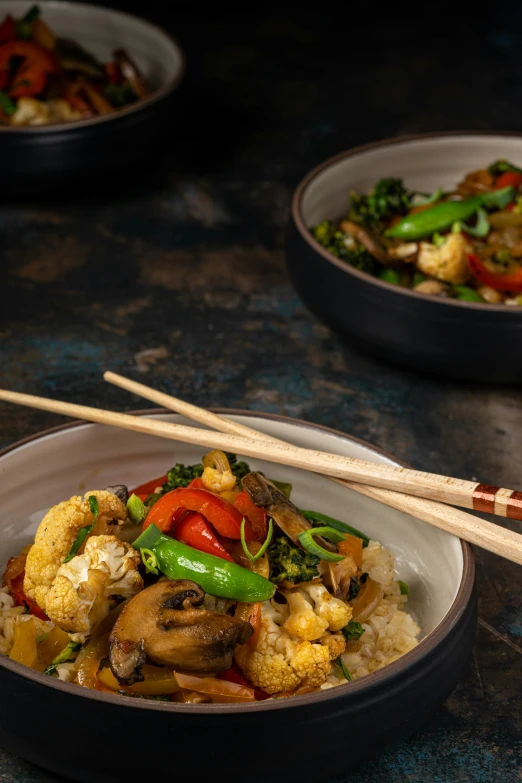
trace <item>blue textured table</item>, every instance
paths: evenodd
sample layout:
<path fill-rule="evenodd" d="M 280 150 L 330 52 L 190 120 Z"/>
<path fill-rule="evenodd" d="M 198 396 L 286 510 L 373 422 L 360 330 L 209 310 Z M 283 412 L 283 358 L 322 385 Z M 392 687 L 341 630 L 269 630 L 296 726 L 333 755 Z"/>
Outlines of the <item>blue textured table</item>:
<path fill-rule="evenodd" d="M 424 378 L 363 357 L 345 345 L 306 311 L 290 286 L 284 267 L 282 241 L 292 187 L 312 165 L 343 148 L 382 136 L 415 131 L 472 127 L 522 130 L 521 97 L 520 17 L 506 5 L 502 16 L 468 20 L 462 30 L 446 8 L 446 22 L 416 30 L 409 20 L 362 20 L 372 40 L 354 38 L 345 23 L 334 24 L 309 12 L 266 11 L 253 30 L 246 18 L 221 19 L 216 11 L 201 20 L 182 9 L 175 21 L 163 18 L 158 6 L 150 12 L 170 26 L 188 49 L 187 114 L 170 150 L 160 152 L 160 165 L 115 187 L 103 183 L 98 192 L 72 193 L 61 200 L 5 204 L 0 212 L 0 235 L 4 290 L 0 302 L 1 386 L 120 410 L 144 405 L 101 381 L 101 372 L 108 367 L 204 405 L 240 407 L 287 414 L 335 427 L 372 442 L 418 467 L 522 489 L 520 391 L 489 389 Z M 374 759 L 349 778 L 355 783 L 505 783 L 521 779 L 522 613 L 520 568 L 477 551 L 481 619 L 474 656 L 457 690 L 428 725 L 405 743 Z M 57 417 L 0 404 L 0 447 L 61 420 Z M 54 783 L 58 779 L 0 751 L 0 783 Z"/>

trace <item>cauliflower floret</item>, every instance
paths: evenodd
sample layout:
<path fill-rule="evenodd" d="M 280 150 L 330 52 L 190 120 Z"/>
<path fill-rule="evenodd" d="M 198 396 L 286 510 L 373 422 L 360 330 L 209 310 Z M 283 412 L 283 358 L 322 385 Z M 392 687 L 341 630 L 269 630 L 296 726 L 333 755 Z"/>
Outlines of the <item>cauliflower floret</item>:
<path fill-rule="evenodd" d="M 59 569 L 72 546 L 80 529 L 91 525 L 95 521 L 87 498 L 94 495 L 98 504 L 98 517 L 93 534 L 104 532 L 113 520 L 122 521 L 126 519 L 127 514 L 125 506 L 117 496 L 105 490 L 93 490 L 85 494 L 84 498 L 75 496 L 54 506 L 44 517 L 39 526 L 35 536 L 35 541 L 27 556 L 24 586 L 24 592 L 44 609 L 47 594 Z"/>
<path fill-rule="evenodd" d="M 98 623 L 107 616 L 114 602 L 115 597 L 127 598 L 133 596 L 143 588 L 143 581 L 137 569 L 140 562 L 140 554 L 128 544 L 111 535 L 102 535 L 89 538 L 83 554 L 75 556 L 70 562 L 61 565 L 46 597 L 45 610 L 50 620 L 72 636 L 74 641 L 84 641 Z"/>
<path fill-rule="evenodd" d="M 331 668 L 329 648 L 321 644 L 313 644 L 308 641 L 293 641 L 285 630 L 274 623 L 270 616 L 263 616 L 258 643 L 254 651 L 248 644 L 237 647 L 235 654 L 236 660 L 246 676 L 254 686 L 259 687 L 271 694 L 294 690 L 299 687 L 319 688 L 327 679 Z"/>
<path fill-rule="evenodd" d="M 467 259 L 467 255 L 473 251 L 471 246 L 462 233 L 454 233 L 449 235 L 441 248 L 426 242 L 420 242 L 417 263 L 417 267 L 423 272 L 440 280 L 455 284 L 463 284 L 467 282 L 470 276 L 470 271 Z"/>
<path fill-rule="evenodd" d="M 286 591 L 283 593 L 288 603 L 290 614 L 284 623 L 284 627 L 290 635 L 302 640 L 311 641 L 319 639 L 328 627 L 328 622 L 315 613 L 314 609 L 302 590 L 298 590 Z"/>
<path fill-rule="evenodd" d="M 331 662 L 335 660 L 346 651 L 346 640 L 342 633 L 336 633 L 334 634 L 327 632 L 320 638 L 319 642 L 328 648 Z"/>
<path fill-rule="evenodd" d="M 338 631 L 345 627 L 351 619 L 352 615 L 352 611 L 351 607 L 341 600 L 332 596 L 322 584 L 316 583 L 312 583 L 302 588 L 310 597 L 314 603 L 314 613 L 326 623 L 326 628 L 331 631 Z"/>

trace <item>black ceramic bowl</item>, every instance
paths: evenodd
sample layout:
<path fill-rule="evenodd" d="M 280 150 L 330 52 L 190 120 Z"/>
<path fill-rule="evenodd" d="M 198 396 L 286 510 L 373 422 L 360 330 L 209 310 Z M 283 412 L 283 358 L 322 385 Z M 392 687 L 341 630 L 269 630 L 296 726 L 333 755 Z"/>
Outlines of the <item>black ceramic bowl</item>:
<path fill-rule="evenodd" d="M 158 156 L 158 145 L 171 129 L 171 120 L 176 114 L 174 101 L 184 73 L 184 55 L 178 44 L 165 31 L 146 21 L 122 12 L 83 3 L 54 0 L 40 3 L 42 16 L 56 35 L 73 39 L 103 62 L 110 61 L 114 49 L 125 48 L 140 69 L 151 91 L 145 98 L 113 114 L 74 122 L 42 126 L 0 126 L 0 143 L 2 150 L 2 181 L 11 190 L 28 193 L 33 197 L 43 196 L 46 191 L 38 189 L 38 185 L 55 190 L 65 183 L 77 188 L 82 182 L 100 178 L 105 182 L 113 173 L 121 173 L 133 179 L 139 165 Z M 9 13 L 16 18 L 22 17 L 33 3 L 28 0 L 0 0 L 0 19 Z"/>
<path fill-rule="evenodd" d="M 388 666 L 352 683 L 307 695 L 246 705 L 184 705 L 146 701 L 83 689 L 26 668 L 0 654 L 0 746 L 69 779 L 91 783 L 141 783 L 148 780 L 174 779 L 193 783 L 245 779 L 253 783 L 323 781 L 347 773 L 374 756 L 388 743 L 405 738 L 427 720 L 455 686 L 473 643 L 476 625 L 473 558 L 469 546 L 448 534 L 318 476 L 281 465 L 277 478 L 292 482 L 296 501 L 350 522 L 394 551 L 397 572 L 410 586 L 409 606 L 424 634 L 418 646 Z M 201 449 L 135 433 L 95 425 L 73 424 L 33 437 L 0 453 L 0 572 L 8 558 L 28 543 L 45 511 L 53 504 L 77 492 L 125 481 L 131 486 L 163 472 L 175 461 L 193 463 L 201 459 Z M 332 430 L 280 417 L 229 412 L 236 420 L 298 445 L 390 464 L 398 464 L 377 449 Z M 249 459 L 254 467 L 273 473 L 273 465 Z M 181 416 L 155 413 L 163 419 L 183 423 Z"/>
<path fill-rule="evenodd" d="M 336 219 L 347 213 L 349 191 L 368 191 L 381 177 L 400 177 L 410 187 L 431 192 L 438 187 L 453 187 L 465 173 L 485 166 L 499 158 L 506 158 L 522 165 L 522 136 L 513 134 L 462 133 L 421 135 L 386 140 L 347 151 L 321 164 L 302 180 L 294 194 L 287 236 L 287 264 L 292 281 L 305 303 L 316 315 L 362 350 L 398 364 L 436 374 L 483 382 L 522 383 L 522 307 L 479 304 L 426 296 L 382 281 L 356 269 L 334 257 L 312 238 L 308 229 L 324 219 Z"/>

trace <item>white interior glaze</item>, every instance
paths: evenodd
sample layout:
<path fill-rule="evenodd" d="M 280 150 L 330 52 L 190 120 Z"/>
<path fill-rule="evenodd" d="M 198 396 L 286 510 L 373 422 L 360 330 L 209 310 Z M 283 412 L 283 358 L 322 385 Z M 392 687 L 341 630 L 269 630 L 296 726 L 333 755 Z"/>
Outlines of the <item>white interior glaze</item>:
<path fill-rule="evenodd" d="M 325 219 L 336 219 L 346 214 L 350 190 L 366 192 L 382 177 L 402 178 L 408 187 L 431 193 L 439 187 L 448 189 L 454 186 L 466 172 L 485 167 L 496 159 L 505 158 L 522 165 L 522 138 L 492 135 L 471 135 L 409 140 L 367 150 L 332 163 L 309 182 L 303 195 L 301 206 L 304 221 L 307 226 L 312 226 Z"/>
<path fill-rule="evenodd" d="M 46 435 L 19 447 L 0 458 L 0 567 L 30 541 L 44 512 L 52 505 L 75 494 L 117 483 L 125 483 L 131 487 L 162 474 L 176 462 L 194 463 L 201 460 L 202 450 L 196 447 L 98 425 L 85 424 L 68 430 Z M 249 459 L 251 465 L 278 479 L 291 482 L 294 487 L 292 498 L 300 507 L 321 511 L 353 525 L 384 544 L 394 552 L 399 576 L 409 584 L 411 592 L 410 608 L 421 625 L 424 635 L 432 631 L 445 616 L 454 600 L 462 578 L 463 561 L 461 545 L 457 538 L 322 478 L 296 469 Z M 298 445 L 393 465 L 391 460 L 363 445 L 314 428 L 264 419 L 238 416 L 234 418 L 258 429 Z M 191 423 L 173 414 L 159 418 L 180 423 Z"/>
<path fill-rule="evenodd" d="M 43 18 L 57 36 L 75 39 L 82 46 L 103 62 L 110 61 L 114 49 L 124 47 L 136 63 L 150 88 L 157 89 L 167 85 L 178 77 L 182 69 L 183 62 L 181 52 L 169 36 L 160 29 L 144 20 L 117 11 L 75 2 L 71 3 L 52 0 L 44 0 L 38 3 L 41 9 Z M 34 3 L 26 0 L 0 0 L 0 19 L 9 13 L 16 18 L 21 18 Z"/>

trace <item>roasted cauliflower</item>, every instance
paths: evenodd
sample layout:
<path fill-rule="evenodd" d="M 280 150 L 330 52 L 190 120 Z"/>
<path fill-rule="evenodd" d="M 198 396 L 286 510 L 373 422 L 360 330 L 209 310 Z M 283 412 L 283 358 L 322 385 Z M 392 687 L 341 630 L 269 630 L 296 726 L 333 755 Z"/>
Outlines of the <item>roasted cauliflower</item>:
<path fill-rule="evenodd" d="M 308 641 L 294 641 L 285 629 L 277 625 L 268 614 L 262 618 L 258 643 L 254 651 L 248 644 L 236 647 L 235 658 L 245 675 L 254 686 L 259 687 L 269 694 L 273 694 L 305 687 L 318 688 L 327 680 L 331 666 L 329 648 L 319 643 L 315 644 Z"/>
<path fill-rule="evenodd" d="M 44 517 L 39 526 L 35 536 L 35 541 L 28 554 L 25 571 L 24 590 L 26 594 L 37 602 L 42 609 L 46 609 L 46 597 L 58 572 L 76 539 L 79 529 L 93 525 L 94 517 L 89 504 L 88 497 L 95 496 L 98 506 L 98 515 L 92 535 L 107 532 L 113 521 L 122 522 L 126 519 L 127 514 L 125 506 L 117 496 L 107 490 L 93 490 L 85 494 L 84 498 L 75 496 L 54 506 Z"/>
<path fill-rule="evenodd" d="M 111 535 L 102 535 L 89 538 L 82 555 L 78 555 L 60 566 L 52 585 L 46 596 L 45 609 L 49 619 L 69 634 L 74 641 L 84 641 L 100 621 L 105 618 L 114 604 L 115 599 L 132 597 L 143 588 L 143 580 L 137 569 L 140 562 L 139 552 L 135 550 L 128 544 Z"/>
<path fill-rule="evenodd" d="M 467 255 L 472 252 L 472 247 L 462 233 L 454 233 L 449 235 L 443 244 L 439 247 L 427 242 L 420 242 L 417 264 L 419 270 L 442 281 L 457 284 L 465 284 L 469 279 L 471 274 L 467 259 Z"/>
<path fill-rule="evenodd" d="M 312 641 L 320 638 L 326 630 L 338 631 L 348 624 L 352 615 L 351 607 L 342 601 L 332 596 L 321 583 L 310 583 L 295 590 L 283 591 L 288 603 L 289 614 L 284 623 L 284 628 L 292 635 L 304 640 Z"/>

